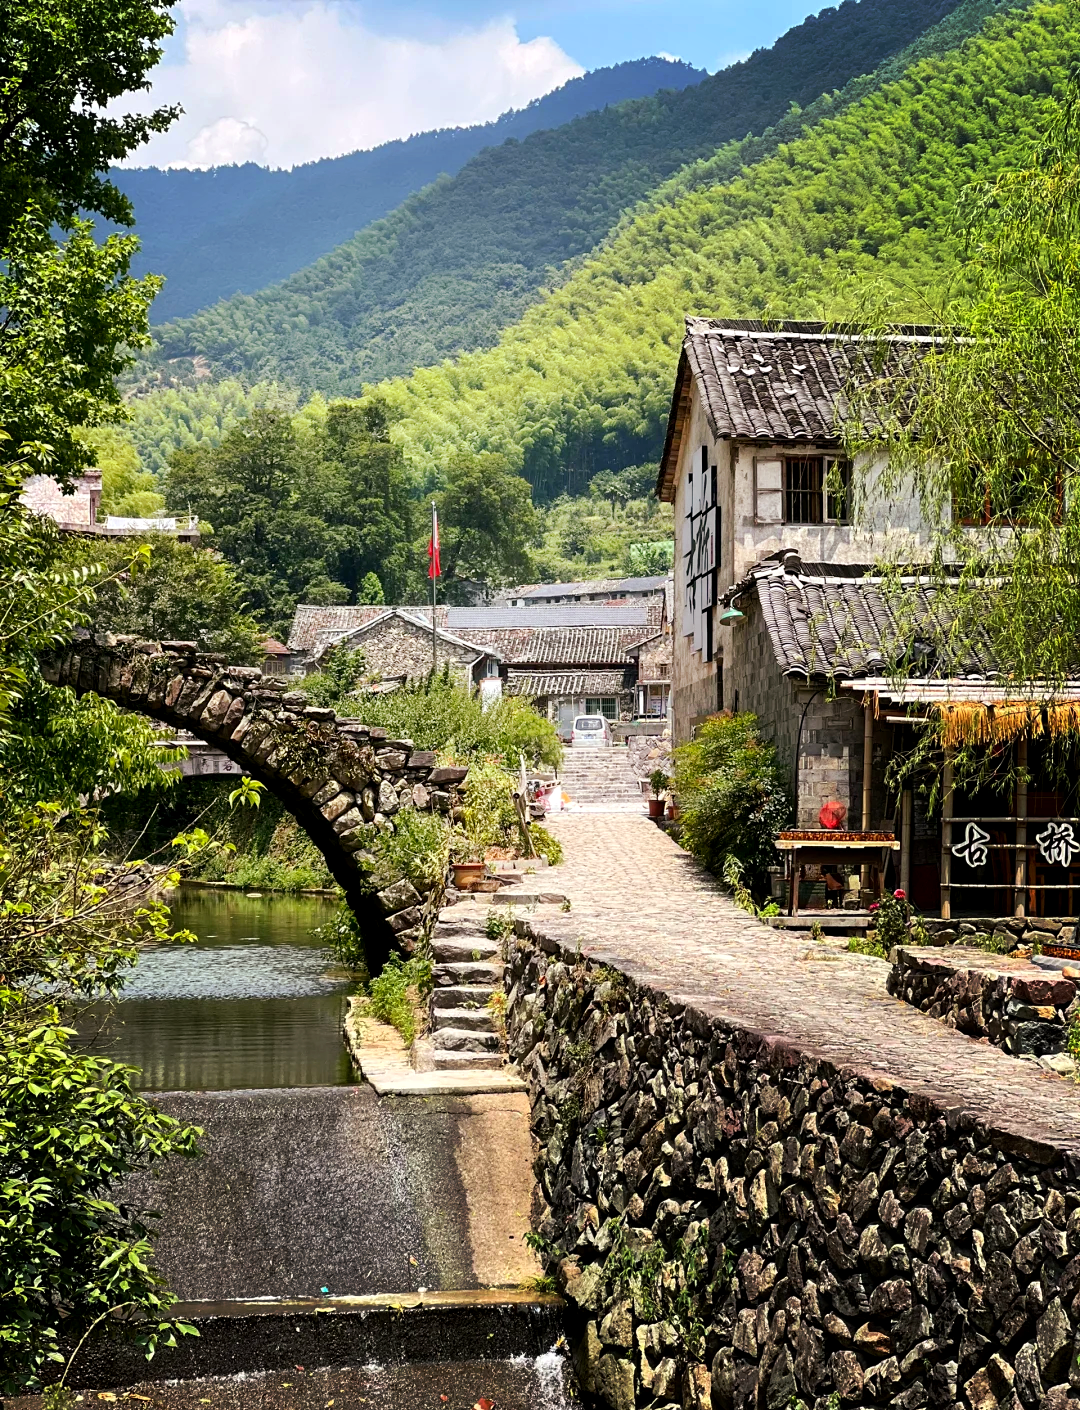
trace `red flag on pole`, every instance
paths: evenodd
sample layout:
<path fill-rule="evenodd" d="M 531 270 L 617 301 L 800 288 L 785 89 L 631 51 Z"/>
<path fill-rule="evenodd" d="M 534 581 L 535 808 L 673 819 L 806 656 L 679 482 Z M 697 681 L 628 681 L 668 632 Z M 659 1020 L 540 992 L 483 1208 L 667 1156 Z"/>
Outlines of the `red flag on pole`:
<path fill-rule="evenodd" d="M 429 566 L 428 577 L 433 580 L 441 576 L 440 549 L 437 513 L 433 504 L 432 509 L 432 531 L 428 546 Z"/>

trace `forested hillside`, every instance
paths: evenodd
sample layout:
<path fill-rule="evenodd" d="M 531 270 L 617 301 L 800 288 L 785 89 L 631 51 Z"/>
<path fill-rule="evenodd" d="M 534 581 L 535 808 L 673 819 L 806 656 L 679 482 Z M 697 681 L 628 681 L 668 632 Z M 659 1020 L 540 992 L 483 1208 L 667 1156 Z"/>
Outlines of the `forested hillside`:
<path fill-rule="evenodd" d="M 488 347 L 536 299 L 559 265 L 594 249 L 626 211 L 686 164 L 712 155 L 721 144 L 775 124 L 792 104 L 805 105 L 880 65 L 953 8 L 954 0 L 848 0 L 787 32 L 775 45 L 691 88 L 619 106 L 484 152 L 451 179 L 441 180 L 309 268 L 256 296 L 240 296 L 159 331 L 165 357 L 204 356 L 216 373 L 275 379 L 304 388 L 356 395 L 364 383 L 433 363 L 460 350 Z"/>
<path fill-rule="evenodd" d="M 133 202 L 142 249 L 135 262 L 135 271 L 162 274 L 168 280 L 154 307 L 156 321 L 187 316 L 238 291 L 251 293 L 287 277 L 327 253 L 444 173 L 452 175 L 482 149 L 562 124 L 609 105 L 700 82 L 707 74 L 683 62 L 652 57 L 591 72 L 489 124 L 430 132 L 288 170 L 273 170 L 251 163 L 208 170 L 114 169 L 110 178 Z"/>
<path fill-rule="evenodd" d="M 992 15 L 984 31 L 955 50 L 918 62 L 898 81 L 886 85 L 731 179 L 745 152 L 724 152 L 680 177 L 564 285 L 504 334 L 499 346 L 388 384 L 380 390 L 402 416 L 394 432 L 419 476 L 466 448 L 501 450 L 516 458 L 541 499 L 594 472 L 657 458 L 686 315 L 829 317 L 856 314 L 868 289 L 893 290 L 909 316 L 923 321 L 955 270 L 957 253 L 951 218 L 961 189 L 1029 156 L 1048 105 L 1080 43 L 1080 11 L 1072 2 Z"/>

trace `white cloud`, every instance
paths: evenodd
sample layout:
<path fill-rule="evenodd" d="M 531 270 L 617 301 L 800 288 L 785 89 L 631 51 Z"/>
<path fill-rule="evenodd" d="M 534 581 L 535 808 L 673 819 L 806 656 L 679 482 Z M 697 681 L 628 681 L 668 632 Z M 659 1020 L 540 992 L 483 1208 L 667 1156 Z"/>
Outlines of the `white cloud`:
<path fill-rule="evenodd" d="M 181 0 L 183 58 L 158 68 L 152 96 L 156 102 L 180 102 L 186 113 L 171 129 L 134 154 L 133 163 L 198 167 L 254 159 L 278 168 L 371 146 L 427 129 L 488 121 L 509 108 L 520 107 L 584 71 L 552 40 L 544 36 L 522 43 L 511 20 L 497 19 L 454 33 L 428 37 L 387 35 L 367 27 L 355 9 L 336 0 L 302 0 L 298 3 L 241 3 L 237 0 Z"/>

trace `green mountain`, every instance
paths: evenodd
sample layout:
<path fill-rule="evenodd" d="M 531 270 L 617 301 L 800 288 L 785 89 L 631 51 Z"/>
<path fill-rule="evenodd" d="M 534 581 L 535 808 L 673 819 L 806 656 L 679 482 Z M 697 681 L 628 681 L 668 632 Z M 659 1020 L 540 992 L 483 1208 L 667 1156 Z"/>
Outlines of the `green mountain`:
<path fill-rule="evenodd" d="M 494 122 L 465 128 L 443 129 L 286 170 L 274 170 L 250 163 L 207 170 L 113 169 L 111 179 L 133 201 L 143 250 L 133 265 L 136 273 L 153 272 L 165 275 L 167 283 L 154 308 L 158 321 L 185 316 L 238 292 L 252 293 L 297 271 L 345 241 L 444 173 L 453 175 L 480 150 L 551 128 L 611 105 L 700 82 L 707 74 L 683 62 L 652 57 L 590 72 Z"/>
<path fill-rule="evenodd" d="M 623 104 L 479 153 L 452 178 L 441 179 L 316 263 L 260 294 L 238 296 L 160 330 L 161 355 L 167 359 L 203 358 L 215 374 L 275 380 L 332 394 L 357 394 L 365 383 L 428 365 L 463 350 L 490 347 L 558 276 L 559 267 L 595 248 L 624 214 L 685 165 L 713 155 L 719 145 L 777 124 L 792 104 L 805 105 L 873 70 L 953 9 L 952 0 L 846 0 L 786 33 L 775 45 L 691 88 Z"/>
<path fill-rule="evenodd" d="M 1071 2 L 993 14 L 974 38 L 913 64 L 898 80 L 878 87 L 835 117 L 826 117 L 750 166 L 754 144 L 738 144 L 681 174 L 565 283 L 504 334 L 498 346 L 380 387 L 401 418 L 394 432 L 421 482 L 461 450 L 502 450 L 520 464 L 539 499 L 547 498 L 602 469 L 641 464 L 659 455 L 685 316 L 857 317 L 862 299 L 876 286 L 894 293 L 914 320 L 925 320 L 929 301 L 955 278 L 959 251 L 951 219 L 962 188 L 1028 158 L 1080 43 L 1080 9 Z M 971 0 L 923 44 L 931 52 L 976 23 L 993 5 Z M 834 102 L 826 98 L 816 109 L 826 114 Z"/>

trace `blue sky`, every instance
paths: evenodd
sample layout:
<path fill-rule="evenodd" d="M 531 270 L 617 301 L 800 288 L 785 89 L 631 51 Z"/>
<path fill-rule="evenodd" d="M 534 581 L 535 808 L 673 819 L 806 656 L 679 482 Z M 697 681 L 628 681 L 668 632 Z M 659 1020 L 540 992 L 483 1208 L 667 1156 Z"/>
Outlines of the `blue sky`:
<path fill-rule="evenodd" d="M 183 104 L 184 118 L 138 154 L 138 165 L 208 166 L 247 160 L 284 167 L 366 147 L 428 129 L 489 121 L 510 107 L 519 107 L 586 70 L 664 52 L 712 72 L 764 45 L 822 6 L 812 0 L 547 0 L 281 0 L 179 0 L 177 30 L 154 82 L 154 100 Z M 124 103 L 128 110 L 146 104 L 141 96 Z"/>

